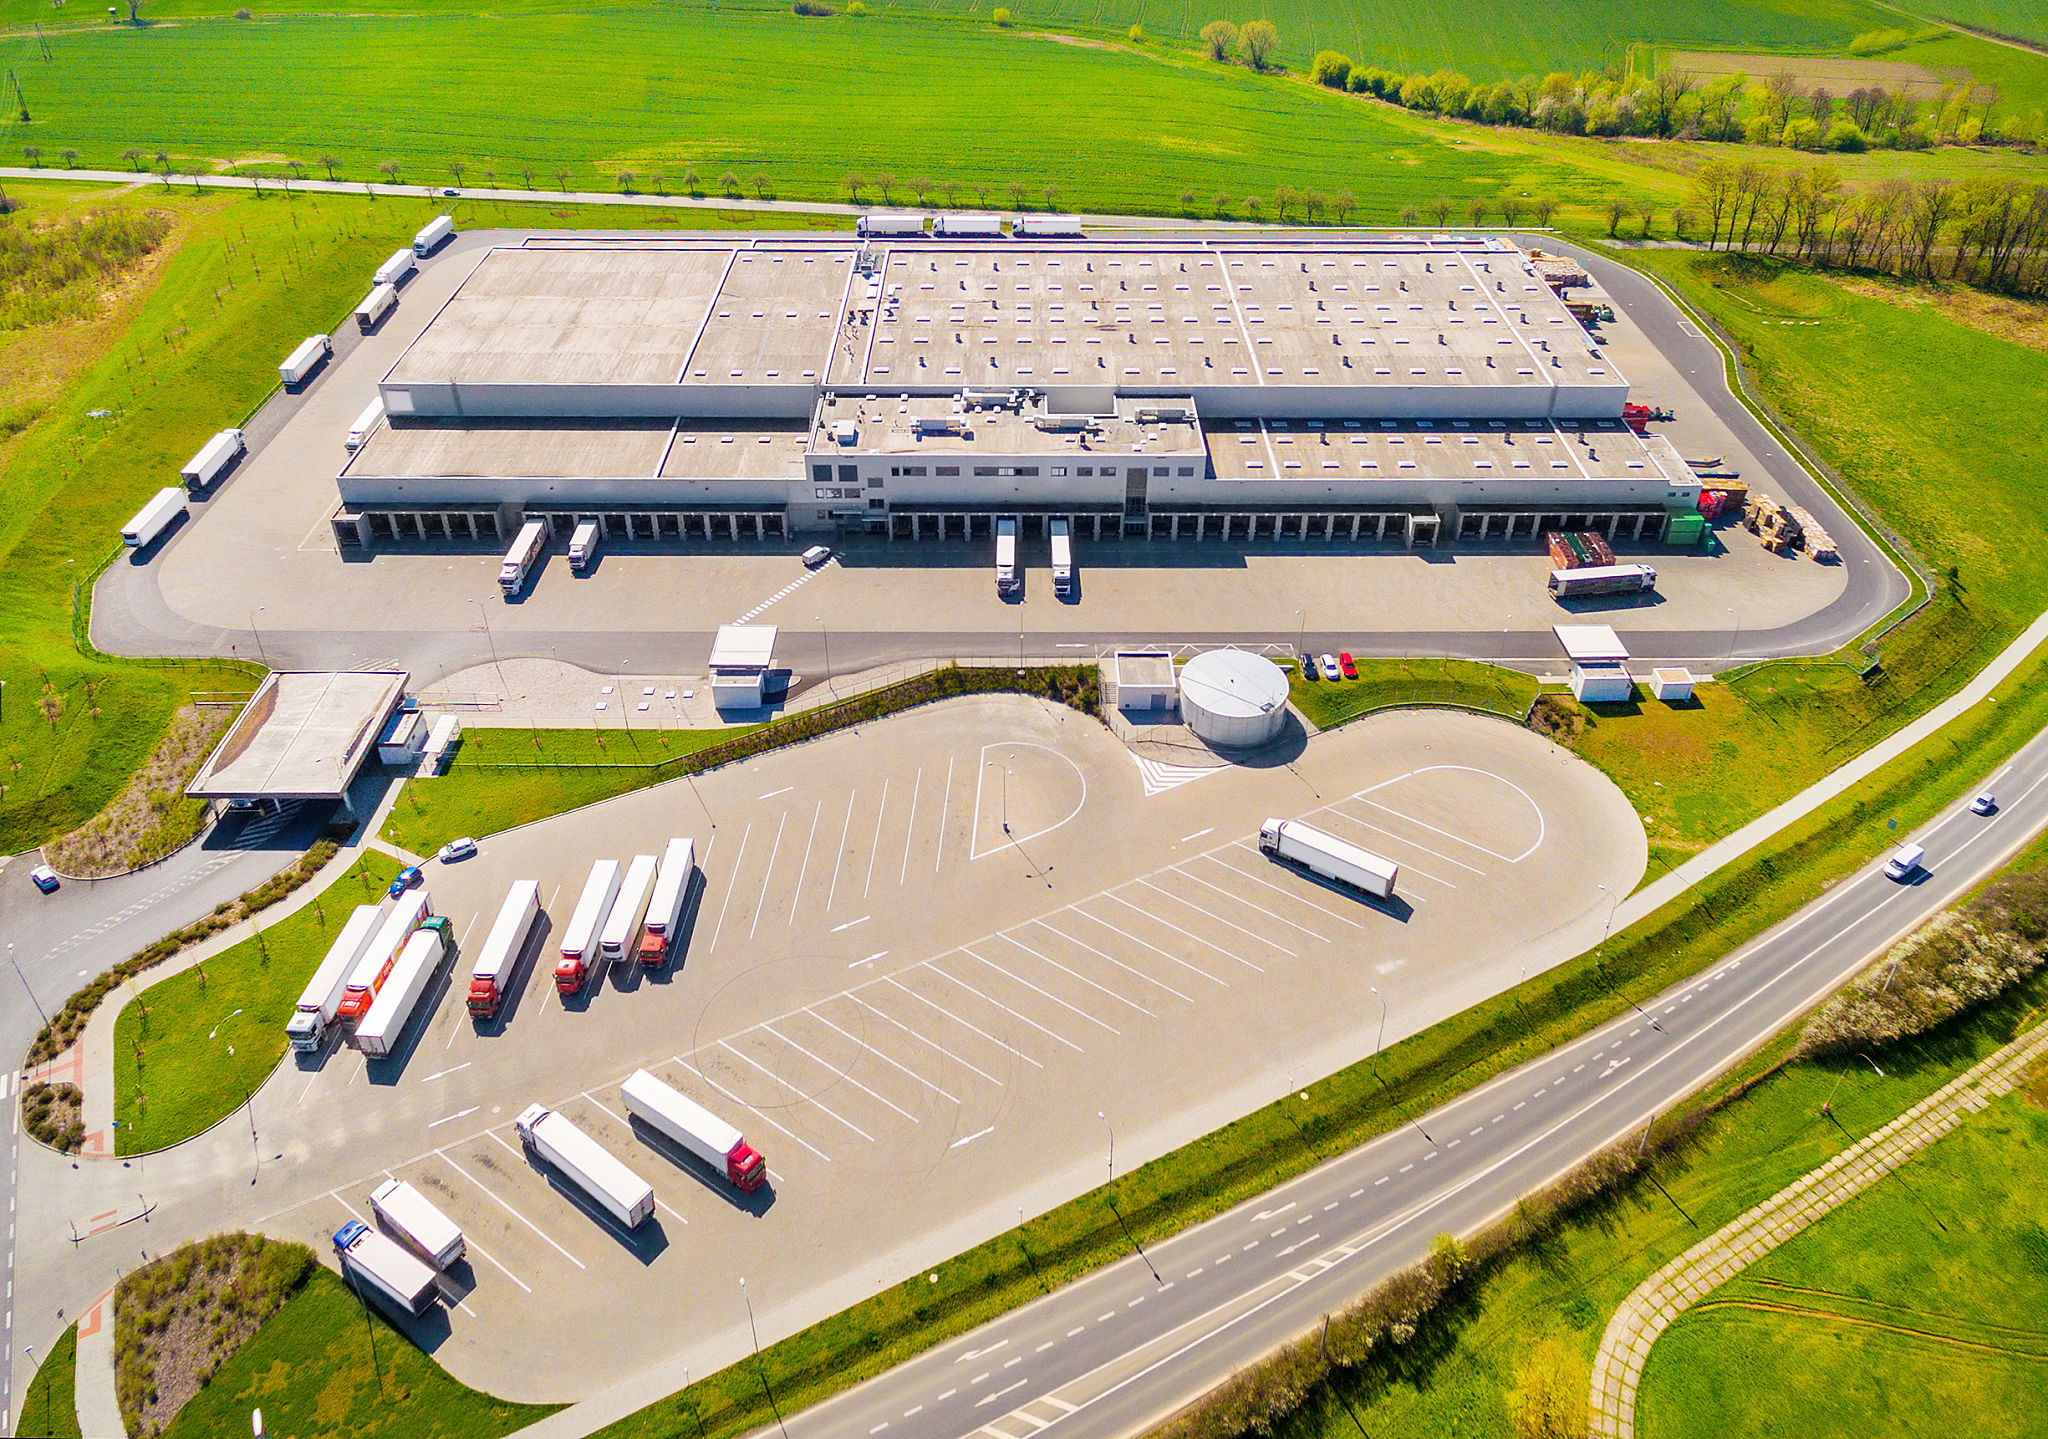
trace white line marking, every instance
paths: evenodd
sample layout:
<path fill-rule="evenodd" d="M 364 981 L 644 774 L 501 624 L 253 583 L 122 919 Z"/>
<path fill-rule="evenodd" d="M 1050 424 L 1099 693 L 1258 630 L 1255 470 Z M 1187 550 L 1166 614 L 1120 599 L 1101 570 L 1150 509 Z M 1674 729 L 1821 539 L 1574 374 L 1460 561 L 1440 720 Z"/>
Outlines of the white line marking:
<path fill-rule="evenodd" d="M 795 915 L 800 904 L 801 896 L 807 874 L 808 862 L 814 844 L 816 828 L 822 811 L 822 799 L 814 808 L 814 814 L 800 866 L 797 884 L 792 900 L 786 924 L 793 926 Z"/>
<path fill-rule="evenodd" d="M 725 1041 L 719 1041 L 719 1047 L 768 1076 L 797 1097 L 799 1102 L 808 1103 L 869 1142 L 873 1142 L 873 1136 L 834 1111 L 812 1096 L 807 1095 Z"/>
<path fill-rule="evenodd" d="M 855 1043 L 878 1059 L 903 1073 L 925 1087 L 956 1105 L 961 1103 L 955 1096 L 911 1069 L 837 1025 L 811 1008 L 806 1008 L 803 1013 Z"/>
<path fill-rule="evenodd" d="M 431 1128 L 466 1117 L 476 1112 L 480 1106 L 472 1106 L 456 1113 L 428 1123 L 426 1127 Z"/>
<path fill-rule="evenodd" d="M 1030 989 L 1084 1019 L 1120 1037 L 1121 1031 L 1083 1010 L 1061 999 L 980 955 L 969 946 L 963 945 L 959 951 L 1023 986 Z"/>
<path fill-rule="evenodd" d="M 761 915 L 765 911 L 766 900 L 776 861 L 779 856 L 779 847 L 786 823 L 788 811 L 785 809 L 778 824 L 777 834 L 764 875 L 760 893 L 757 899 L 756 911 L 749 932 L 750 940 L 754 937 Z"/>
<path fill-rule="evenodd" d="M 771 1024 L 764 1023 L 760 1028 L 794 1050 L 808 1058 L 837 1079 L 852 1085 L 912 1122 L 919 1123 L 918 1118 L 851 1076 L 849 1072 L 837 1069 L 804 1046 L 773 1028 Z"/>
<path fill-rule="evenodd" d="M 1210 826 L 1183 837 L 1177 843 L 1186 843 L 1214 832 L 1214 827 Z"/>
<path fill-rule="evenodd" d="M 921 765 L 914 776 L 913 795 L 909 815 L 906 821 L 906 831 L 902 865 L 899 874 L 899 888 L 907 883 L 907 868 L 915 826 L 915 816 L 921 789 Z"/>
<path fill-rule="evenodd" d="M 893 1017 L 860 999 L 856 994 L 849 992 L 841 996 L 895 1027 L 955 1063 L 969 1070 L 981 1078 L 1002 1088 L 1003 1081 L 987 1073 L 960 1056 L 956 1055 L 925 1035 L 908 1027 Z"/>
<path fill-rule="evenodd" d="M 719 916 L 710 947 L 710 951 L 716 951 L 732 896 L 737 887 L 751 831 L 751 822 L 744 827 L 741 846 L 731 872 L 727 894 L 722 902 Z"/>
<path fill-rule="evenodd" d="M 934 960 L 926 961 L 922 967 L 950 981 L 954 984 L 1026 1024 L 1072 1049 L 1077 1053 L 1086 1053 L 1082 1048 L 1058 1033 L 1036 1022 L 1020 1012 L 1011 1009 L 949 972 L 939 968 Z"/>
<path fill-rule="evenodd" d="M 891 977 L 886 977 L 875 982 L 888 984 L 950 1019 L 1031 1064 L 1034 1068 L 1043 1069 L 1043 1065 L 1026 1054 L 940 1006 L 921 993 L 910 989 Z"/>
<path fill-rule="evenodd" d="M 588 1269 L 584 1264 L 531 1221 L 446 1154 L 444 1150 L 437 1149 L 432 1151 L 481 1191 L 518 1219 L 580 1269 Z"/>
<path fill-rule="evenodd" d="M 438 1079 L 470 1067 L 471 1063 L 467 1061 L 451 1068 L 426 1076 L 421 1082 L 427 1082 Z"/>
<path fill-rule="evenodd" d="M 1228 982 L 1185 960 L 1147 941 L 1076 905 L 1068 907 L 1068 912 L 1089 920 L 1181 966 L 1221 987 L 1230 988 Z"/>
<path fill-rule="evenodd" d="M 991 1125 L 953 1142 L 949 1145 L 949 1149 L 957 1149 L 963 1147 L 977 1139 L 993 1132 L 995 1126 Z"/>
<path fill-rule="evenodd" d="M 705 1084 L 755 1115 L 768 1125 L 800 1145 L 825 1162 L 831 1162 L 830 1157 L 802 1138 L 712 1079 L 707 1073 L 684 1060 L 679 1055 L 672 1057 L 673 1061 L 697 1076 Z"/>
<path fill-rule="evenodd" d="M 863 899 L 869 895 L 875 866 L 879 851 L 879 839 L 887 802 L 889 779 L 885 776 L 882 792 L 878 805 L 874 833 L 871 839 L 870 860 L 863 886 Z"/>
<path fill-rule="evenodd" d="M 850 828 L 850 822 L 858 790 L 849 792 L 847 810 L 843 821 L 841 838 L 834 850 L 834 862 L 832 882 L 829 890 L 826 911 L 828 915 L 832 911 L 836 897 L 837 884 L 845 853 L 845 841 Z"/>
<path fill-rule="evenodd" d="M 1050 958 L 1015 938 L 1011 932 L 1003 931 L 994 936 L 1047 964 L 1063 972 L 1134 1010 L 1149 1017 L 1153 1017 L 1149 1010 L 1118 992 L 1100 984 Z"/>
<path fill-rule="evenodd" d="M 1266 972 L 1264 967 L 1216 944 L 1212 941 L 1126 899 L 1114 891 L 1105 891 L 1100 897 L 1117 903 L 1196 942 L 1260 973 Z M 1282 952 L 1294 957 L 1292 951 L 1287 951 L 1283 947 Z M 1195 908 L 1198 912 L 1207 913 L 1190 904 L 1186 907 Z M 1163 895 L 1165 891 L 1157 891 Z M 1169 899 L 1174 897 L 1167 895 Z"/>
<path fill-rule="evenodd" d="M 838 933 L 864 923 L 873 916 L 864 915 L 859 918 L 842 923 L 833 927 L 831 933 Z"/>
<path fill-rule="evenodd" d="M 1192 997 L 1090 945 L 1052 926 L 1043 919 L 1036 919 L 1029 922 L 1080 948 L 1105 960 L 1141 980 L 1162 989 L 1186 1002 L 1193 1003 Z"/>
<path fill-rule="evenodd" d="M 891 951 L 885 950 L 876 952 L 861 959 L 849 963 L 847 967 L 850 969 L 873 963 L 876 960 L 886 956 Z"/>
<path fill-rule="evenodd" d="M 934 874 L 938 873 L 942 865 L 947 823 L 947 815 L 950 804 L 950 792 L 957 756 L 949 755 L 946 785 L 943 793 L 938 825 L 938 836 L 934 864 Z"/>
<path fill-rule="evenodd" d="M 762 801 L 792 792 L 795 787 L 792 785 L 768 792 L 757 797 L 757 799 Z"/>

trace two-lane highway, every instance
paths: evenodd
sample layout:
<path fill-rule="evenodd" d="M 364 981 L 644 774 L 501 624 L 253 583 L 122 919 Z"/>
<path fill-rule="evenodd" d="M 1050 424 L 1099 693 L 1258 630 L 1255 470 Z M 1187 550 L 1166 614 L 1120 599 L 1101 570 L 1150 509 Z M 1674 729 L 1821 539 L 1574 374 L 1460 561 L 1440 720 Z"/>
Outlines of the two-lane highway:
<path fill-rule="evenodd" d="M 1651 1123 L 1791 1022 L 1913 926 L 1950 904 L 2048 824 L 2048 735 L 2038 736 L 1991 779 L 2003 802 L 1996 816 L 1978 817 L 1961 800 L 1914 836 L 1928 847 L 1929 870 L 1909 885 L 1887 881 L 1874 861 L 1788 920 L 1698 976 L 1577 1040 L 1219 1217 L 1080 1281 L 787 1421 L 792 1438 L 886 1434 L 891 1439 L 956 1439 L 973 1433 L 1012 1439 L 1043 1432 L 1057 1439 L 1110 1439 L 1139 1432 L 1425 1253 L 1436 1232 L 1471 1233 L 1600 1148 Z"/>

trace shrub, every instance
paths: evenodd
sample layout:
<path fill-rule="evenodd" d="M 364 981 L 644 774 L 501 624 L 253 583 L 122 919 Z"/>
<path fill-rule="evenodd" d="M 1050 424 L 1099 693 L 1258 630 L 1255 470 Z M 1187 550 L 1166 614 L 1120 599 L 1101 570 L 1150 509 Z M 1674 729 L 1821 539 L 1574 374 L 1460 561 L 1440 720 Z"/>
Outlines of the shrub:
<path fill-rule="evenodd" d="M 862 0 L 851 0 L 844 12 L 848 17 L 857 17 L 867 15 L 867 9 Z"/>
<path fill-rule="evenodd" d="M 1279 40 L 1276 27 L 1268 20 L 1260 19 L 1245 25 L 1239 32 L 1240 43 L 1249 62 L 1255 70 L 1264 71 Z"/>
<path fill-rule="evenodd" d="M 995 25 L 1006 28 L 1010 26 L 1012 22 L 1011 12 L 1006 8 L 997 7 L 992 13 L 992 20 Z"/>
<path fill-rule="evenodd" d="M 66 1083 L 37 1082 L 24 1087 L 22 1093 L 23 1121 L 31 1136 L 61 1153 L 77 1153 L 81 1149 L 84 1135 L 82 1120 L 82 1095 L 77 1086 Z"/>
<path fill-rule="evenodd" d="M 1318 51 L 1311 61 L 1310 79 L 1315 83 L 1334 89 L 1345 89 L 1354 64 L 1349 57 L 1333 50 Z"/>
<path fill-rule="evenodd" d="M 1146 34 L 1142 26 L 1134 23 L 1127 32 L 1127 37 L 1131 44 L 1143 44 L 1146 40 Z"/>
<path fill-rule="evenodd" d="M 1225 61 L 1230 59 L 1238 44 L 1239 34 L 1238 27 L 1229 21 L 1220 19 L 1209 22 L 1201 29 L 1200 36 L 1207 53 L 1212 60 Z"/>
<path fill-rule="evenodd" d="M 795 0 L 793 11 L 797 16 L 828 17 L 837 13 L 834 7 L 819 0 Z"/>
<path fill-rule="evenodd" d="M 1822 142 L 1824 148 L 1830 151 L 1850 153 L 1860 153 L 1868 149 L 1868 136 L 1855 122 L 1846 118 L 1838 118 L 1830 125 Z"/>

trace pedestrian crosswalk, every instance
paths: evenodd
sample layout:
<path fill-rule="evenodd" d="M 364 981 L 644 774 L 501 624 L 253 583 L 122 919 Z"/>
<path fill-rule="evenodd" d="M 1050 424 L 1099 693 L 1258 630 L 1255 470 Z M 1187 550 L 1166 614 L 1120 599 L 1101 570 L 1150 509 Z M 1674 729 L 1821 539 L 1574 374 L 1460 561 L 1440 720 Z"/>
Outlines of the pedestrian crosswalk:
<path fill-rule="evenodd" d="M 839 563 L 836 555 L 814 569 L 810 569 L 759 604 L 736 618 L 732 623 L 743 624 L 748 623 L 800 588 L 826 569 Z"/>

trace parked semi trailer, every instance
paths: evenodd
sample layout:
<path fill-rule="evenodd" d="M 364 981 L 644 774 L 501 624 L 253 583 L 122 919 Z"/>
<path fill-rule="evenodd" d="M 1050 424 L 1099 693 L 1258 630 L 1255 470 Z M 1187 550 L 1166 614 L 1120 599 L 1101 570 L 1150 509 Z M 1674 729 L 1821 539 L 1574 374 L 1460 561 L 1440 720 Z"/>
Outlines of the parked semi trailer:
<path fill-rule="evenodd" d="M 422 923 L 433 915 L 431 899 L 423 887 L 403 895 L 394 909 L 386 914 L 383 924 L 351 973 L 337 1013 L 342 1020 L 358 1021 L 367 1013 L 378 993 L 383 987 L 405 944 Z"/>
<path fill-rule="evenodd" d="M 866 214 L 857 218 L 856 231 L 860 237 L 895 236 L 922 236 L 925 232 L 927 217 L 922 214 Z"/>
<path fill-rule="evenodd" d="M 1261 828 L 1259 843 L 1261 851 L 1274 858 L 1379 899 L 1392 898 L 1398 876 L 1398 864 L 1297 820 L 1268 819 Z"/>
<path fill-rule="evenodd" d="M 408 939 L 388 977 L 357 1026 L 352 1042 L 367 1058 L 386 1058 L 397 1048 L 423 994 L 437 976 L 448 953 L 452 927 L 446 918 L 437 916 L 427 920 Z"/>
<path fill-rule="evenodd" d="M 995 521 L 995 581 L 998 594 L 1007 596 L 1018 592 L 1023 587 L 1017 560 L 1017 547 L 1019 520 L 1014 516 L 999 516 Z"/>
<path fill-rule="evenodd" d="M 625 1109 L 745 1192 L 758 1190 L 768 1175 L 764 1157 L 746 1144 L 741 1132 L 643 1069 L 635 1071 L 622 1085 L 621 1094 Z"/>
<path fill-rule="evenodd" d="M 478 1020 L 493 1018 L 504 997 L 512 973 L 540 915 L 539 882 L 522 879 L 513 883 L 473 966 L 467 998 L 468 1012 Z"/>
<path fill-rule="evenodd" d="M 411 1184 L 393 1177 L 373 1191 L 369 1200 L 375 1217 L 393 1237 L 436 1270 L 444 1270 L 464 1257 L 467 1246 L 461 1229 Z"/>
<path fill-rule="evenodd" d="M 619 963 L 637 955 L 641 927 L 645 919 L 658 873 L 658 861 L 654 855 L 642 854 L 634 857 L 628 866 L 609 914 L 600 933 L 599 956 L 605 964 Z"/>
<path fill-rule="evenodd" d="M 1083 226 L 1077 218 L 1057 215 L 1020 215 L 1013 220 L 1012 233 L 1014 238 L 1081 238 L 1084 234 Z"/>
<path fill-rule="evenodd" d="M 287 1024 L 288 1043 L 295 1050 L 312 1053 L 322 1047 L 347 989 L 349 977 L 383 923 L 383 914 L 376 905 L 359 905 L 346 922 L 299 999 Z"/>
<path fill-rule="evenodd" d="M 236 427 L 219 431 L 182 469 L 181 478 L 189 491 L 196 496 L 214 481 L 247 448 L 244 432 Z"/>
<path fill-rule="evenodd" d="M 365 443 L 374 429 L 385 417 L 384 401 L 380 395 L 371 400 L 352 425 L 345 438 L 345 448 L 352 452 Z"/>
<path fill-rule="evenodd" d="M 1556 599 L 1647 592 L 1655 589 L 1657 574 L 1653 567 L 1637 564 L 1628 564 L 1552 570 L 1548 585 L 1551 595 Z"/>
<path fill-rule="evenodd" d="M 561 1114 L 534 1103 L 520 1114 L 514 1124 L 523 1142 L 581 1189 L 624 1227 L 631 1229 L 650 1217 L 655 1203 L 651 1186 Z"/>
<path fill-rule="evenodd" d="M 694 845 L 690 838 L 671 838 L 662 858 L 639 949 L 640 963 L 649 967 L 659 966 L 669 954 L 678 933 L 681 917 L 695 870 Z"/>
<path fill-rule="evenodd" d="M 300 385 L 331 355 L 332 345 L 329 336 L 323 334 L 308 337 L 278 366 L 282 381 L 287 386 Z"/>
<path fill-rule="evenodd" d="M 372 284 L 398 286 L 406 277 L 417 271 L 417 258 L 414 251 L 409 247 L 394 252 L 374 273 Z"/>
<path fill-rule="evenodd" d="M 1076 583 L 1072 554 L 1071 521 L 1063 516 L 1049 521 L 1050 554 L 1054 593 L 1064 598 L 1073 594 Z"/>
<path fill-rule="evenodd" d="M 414 1318 L 424 1312 L 437 1292 L 435 1271 L 400 1245 L 360 1221 L 352 1220 L 334 1234 L 332 1242 L 345 1274 L 356 1284 L 359 1293 L 373 1293 Z"/>
<path fill-rule="evenodd" d="M 129 548 L 140 549 L 150 544 L 162 535 L 177 518 L 187 512 L 187 493 L 185 488 L 174 486 L 161 489 L 121 530 L 122 541 Z"/>
<path fill-rule="evenodd" d="M 391 283 L 377 283 L 355 309 L 354 317 L 361 333 L 370 333 L 397 304 L 397 288 Z"/>
<path fill-rule="evenodd" d="M 1001 238 L 1004 232 L 1001 217 L 992 215 L 941 215 L 935 220 L 932 233 L 936 236 L 955 238 Z"/>
<path fill-rule="evenodd" d="M 436 218 L 416 234 L 412 248 L 415 255 L 423 258 L 430 254 L 438 245 L 456 233 L 452 216 L 444 215 Z"/>
<path fill-rule="evenodd" d="M 528 520 L 518 531 L 502 560 L 499 581 L 503 593 L 508 599 L 518 594 L 544 549 L 546 537 L 546 525 L 538 520 Z"/>
<path fill-rule="evenodd" d="M 563 936 L 555 972 L 556 987 L 561 994 L 572 995 L 580 991 L 589 975 L 598 965 L 597 949 L 599 929 L 609 913 L 620 886 L 621 868 L 615 860 L 601 859 L 594 864 Z"/>

